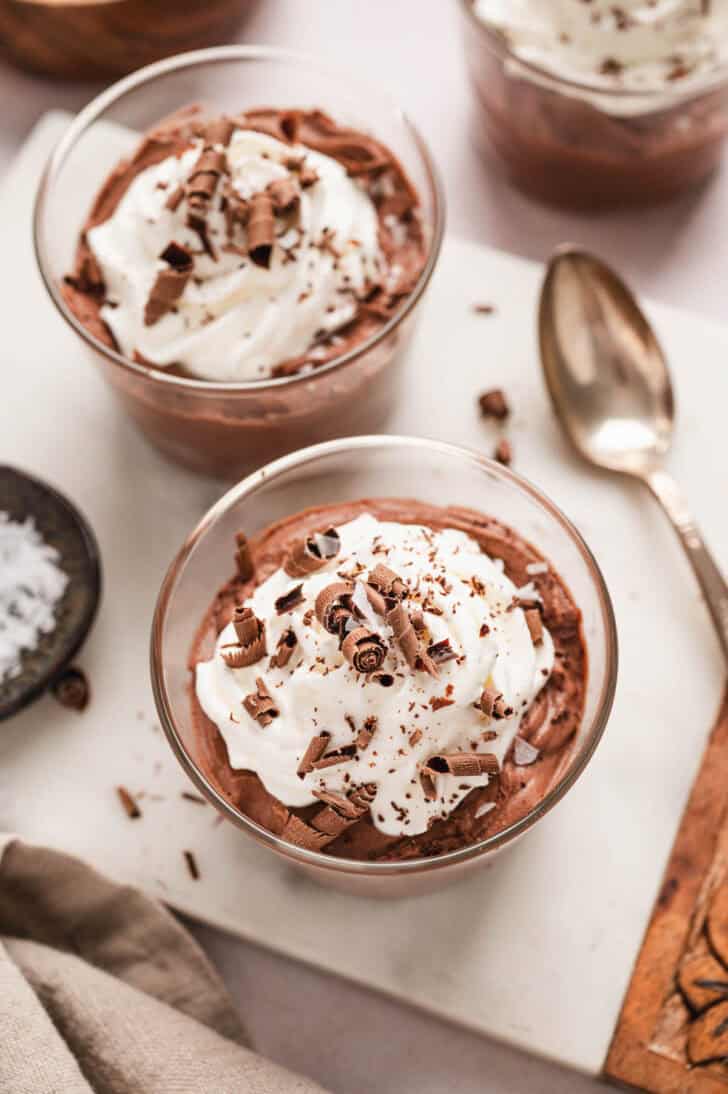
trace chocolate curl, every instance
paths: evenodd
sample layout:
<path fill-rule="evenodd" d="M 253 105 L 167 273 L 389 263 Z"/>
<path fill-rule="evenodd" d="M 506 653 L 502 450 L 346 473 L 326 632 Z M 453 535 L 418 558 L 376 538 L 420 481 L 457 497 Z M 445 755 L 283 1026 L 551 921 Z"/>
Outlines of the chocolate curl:
<path fill-rule="evenodd" d="M 379 635 L 375 634 L 365 627 L 357 627 L 346 636 L 342 645 L 342 654 L 357 672 L 369 675 L 382 667 L 387 653 L 386 645 Z"/>
<path fill-rule="evenodd" d="M 315 604 L 315 612 L 319 621 L 327 632 L 342 637 L 347 623 L 352 617 L 350 603 L 352 592 L 352 586 L 347 582 L 335 582 L 321 590 L 317 597 Z"/>
<path fill-rule="evenodd" d="M 329 837 L 333 840 L 339 836 L 351 826 L 355 822 L 347 818 L 331 806 L 327 806 L 314 815 L 311 819 L 311 826 L 317 831 Z M 320 796 L 314 792 L 317 797 Z"/>
<path fill-rule="evenodd" d="M 275 236 L 275 227 L 273 211 L 273 205 L 270 195 L 264 192 L 259 192 L 250 199 L 247 232 L 247 239 L 248 255 L 253 263 L 264 268 L 269 268 Z"/>
<path fill-rule="evenodd" d="M 422 649 L 421 644 L 408 613 L 401 603 L 397 603 L 386 615 L 386 621 L 392 628 L 394 636 L 409 666 L 413 670 L 422 669 L 435 678 L 439 675 L 436 667 L 430 656 Z"/>
<path fill-rule="evenodd" d="M 368 811 L 376 795 L 377 787 L 375 783 L 369 783 L 360 785 L 349 793 L 349 799 L 352 804 L 360 810 L 362 816 Z"/>
<path fill-rule="evenodd" d="M 279 597 L 275 600 L 274 605 L 277 614 L 284 614 L 304 602 L 304 598 L 301 584 L 295 586 Z"/>
<path fill-rule="evenodd" d="M 525 618 L 533 644 L 538 645 L 542 643 L 543 639 L 543 628 L 540 610 L 533 608 L 529 608 L 524 612 Z"/>
<path fill-rule="evenodd" d="M 295 846 L 314 851 L 322 849 L 331 841 L 332 836 L 316 831 L 294 814 L 290 814 L 281 833 L 281 837 Z"/>
<path fill-rule="evenodd" d="M 229 144 L 235 129 L 235 125 L 232 120 L 223 116 L 214 119 L 207 123 L 204 132 L 204 138 L 207 146 L 217 145 L 219 144 L 226 148 Z"/>
<path fill-rule="evenodd" d="M 270 183 L 266 189 L 271 199 L 275 213 L 289 212 L 296 208 L 300 201 L 300 194 L 299 189 L 294 179 L 290 177 L 278 179 Z"/>
<path fill-rule="evenodd" d="M 266 647 L 265 624 L 255 616 L 254 612 L 248 607 L 237 606 L 233 616 L 233 624 L 238 640 L 238 645 L 225 646 L 222 650 L 222 657 L 229 668 L 237 668 L 246 667 L 256 663 L 264 657 L 267 651 Z"/>
<path fill-rule="evenodd" d="M 378 563 L 368 576 L 368 584 L 387 599 L 402 600 L 407 594 L 407 587 L 400 577 L 393 571 L 383 564 Z"/>
<path fill-rule="evenodd" d="M 499 773 L 500 768 L 496 755 L 489 753 L 465 753 L 460 752 L 439 754 L 429 758 L 424 769 L 434 774 L 448 774 L 460 777 L 476 777 L 484 774 L 493 775 Z"/>
<path fill-rule="evenodd" d="M 297 773 L 300 778 L 314 770 L 314 764 L 322 758 L 330 742 L 330 734 L 324 731 L 312 738 L 297 768 Z"/>
<path fill-rule="evenodd" d="M 437 801 L 437 792 L 434 778 L 432 772 L 425 768 L 420 771 L 420 781 L 425 799 L 429 801 Z"/>
<path fill-rule="evenodd" d="M 383 595 L 371 585 L 367 583 L 364 587 L 369 602 L 375 612 L 385 618 L 387 611 L 387 604 Z"/>
<path fill-rule="evenodd" d="M 192 255 L 185 249 L 172 241 L 159 257 L 168 264 L 168 268 L 159 271 L 145 306 L 144 319 L 145 326 L 152 326 L 173 308 L 182 295 L 192 273 L 193 265 Z"/>
<path fill-rule="evenodd" d="M 356 749 L 354 745 L 348 745 L 324 755 L 323 757 L 313 763 L 313 770 L 320 770 L 350 761 L 355 754 Z"/>
<path fill-rule="evenodd" d="M 247 713 L 263 728 L 267 727 L 280 713 L 265 684 L 261 677 L 256 677 L 256 692 L 246 696 L 243 701 L 243 705 Z"/>
<path fill-rule="evenodd" d="M 367 749 L 378 726 L 378 718 L 373 715 L 366 718 L 363 728 L 358 732 L 355 743 L 358 750 L 363 752 Z"/>
<path fill-rule="evenodd" d="M 431 644 L 427 649 L 427 654 L 435 664 L 444 664 L 451 660 L 456 659 L 458 655 L 452 650 L 449 637 L 438 642 Z"/>
<path fill-rule="evenodd" d="M 189 208 L 200 216 L 204 218 L 219 181 L 220 176 L 224 173 L 226 166 L 226 154 L 207 145 L 201 153 L 187 182 L 185 190 Z"/>
<path fill-rule="evenodd" d="M 294 631 L 289 628 L 280 636 L 276 650 L 270 661 L 270 668 L 282 668 L 287 665 L 297 644 L 298 639 Z"/>
<path fill-rule="evenodd" d="M 237 549 L 235 555 L 235 559 L 239 577 L 244 582 L 250 581 L 254 574 L 254 567 L 248 540 L 244 533 L 240 532 L 236 534 L 236 543 Z"/>
<path fill-rule="evenodd" d="M 297 540 L 293 545 L 284 563 L 284 570 L 290 577 L 306 577 L 322 568 L 340 552 L 340 539 L 338 533 L 333 527 L 323 533 L 314 533 L 305 539 Z"/>
<path fill-rule="evenodd" d="M 314 797 L 319 800 L 330 806 L 348 820 L 351 821 L 357 820 L 362 815 L 361 810 L 346 797 L 326 790 L 314 790 L 312 792 Z"/>
<path fill-rule="evenodd" d="M 509 709 L 506 705 L 502 695 L 495 689 L 491 687 L 486 687 L 482 693 L 478 705 L 483 713 L 488 717 L 499 719 L 504 718 L 507 714 Z"/>

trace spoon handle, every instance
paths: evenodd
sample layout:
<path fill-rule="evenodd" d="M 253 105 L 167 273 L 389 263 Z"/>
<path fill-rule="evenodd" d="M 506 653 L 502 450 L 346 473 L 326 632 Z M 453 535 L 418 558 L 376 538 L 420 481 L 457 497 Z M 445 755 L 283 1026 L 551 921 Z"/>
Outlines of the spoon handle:
<path fill-rule="evenodd" d="M 668 473 L 661 469 L 656 469 L 647 475 L 645 481 L 667 514 L 677 533 L 683 548 L 696 576 L 718 635 L 724 653 L 728 661 L 728 585 L 706 545 L 677 484 Z"/>

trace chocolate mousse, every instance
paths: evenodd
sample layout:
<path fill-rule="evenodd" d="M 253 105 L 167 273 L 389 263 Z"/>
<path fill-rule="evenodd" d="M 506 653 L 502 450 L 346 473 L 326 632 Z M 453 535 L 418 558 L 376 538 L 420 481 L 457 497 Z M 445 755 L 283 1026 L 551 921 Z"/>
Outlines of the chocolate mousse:
<path fill-rule="evenodd" d="M 532 811 L 566 771 L 582 716 L 587 678 L 587 659 L 579 609 L 551 564 L 526 540 L 499 521 L 464 507 L 439 507 L 409 499 L 367 499 L 301 511 L 249 538 L 239 534 L 235 554 L 238 572 L 223 585 L 200 626 L 190 654 L 190 693 L 198 764 L 212 784 L 241 813 L 291 844 L 335 856 L 367 861 L 391 861 L 443 854 L 490 836 Z"/>
<path fill-rule="evenodd" d="M 665 199 L 703 179 L 717 165 L 728 126 L 728 95 L 723 74 L 728 63 L 728 1 L 716 0 L 627 0 L 618 6 L 606 0 L 555 0 L 547 4 L 534 0 L 464 0 L 466 52 L 487 142 L 500 156 L 517 186 L 549 202 L 587 208 L 649 203 Z"/>
<path fill-rule="evenodd" d="M 290 376 L 315 369 L 365 342 L 390 320 L 418 282 L 428 251 L 417 192 L 394 154 L 372 135 L 340 125 L 321 110 L 250 109 L 234 117 L 205 118 L 197 108 L 183 109 L 147 133 L 132 156 L 116 165 L 94 202 L 81 235 L 74 269 L 65 280 L 64 297 L 73 314 L 99 342 L 144 365 L 203 380 L 232 383 Z"/>

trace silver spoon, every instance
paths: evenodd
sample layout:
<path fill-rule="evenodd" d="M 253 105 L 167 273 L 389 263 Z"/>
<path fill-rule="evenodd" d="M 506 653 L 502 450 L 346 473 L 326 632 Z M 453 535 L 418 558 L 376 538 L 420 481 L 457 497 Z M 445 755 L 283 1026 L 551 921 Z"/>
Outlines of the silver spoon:
<path fill-rule="evenodd" d="M 674 420 L 674 399 L 665 357 L 650 325 L 630 291 L 611 269 L 592 255 L 570 247 L 559 248 L 551 258 L 542 288 L 539 309 L 539 336 L 541 356 L 546 382 L 558 419 L 575 449 L 584 459 L 598 467 L 631 475 L 643 481 L 661 504 L 676 531 L 702 591 L 724 653 L 728 661 L 728 585 L 705 544 L 676 483 L 662 466 L 670 443 Z"/>

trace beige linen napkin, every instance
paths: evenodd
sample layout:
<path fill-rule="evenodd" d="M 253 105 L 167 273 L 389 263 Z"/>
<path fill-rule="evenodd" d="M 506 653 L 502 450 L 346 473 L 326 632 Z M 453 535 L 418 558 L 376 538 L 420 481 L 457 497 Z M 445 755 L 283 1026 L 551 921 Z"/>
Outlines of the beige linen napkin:
<path fill-rule="evenodd" d="M 113 884 L 82 863 L 66 855 L 11 840 L 0 858 L 0 1091 L 4 1094 L 231 1094 L 322 1094 L 319 1085 L 291 1074 L 253 1053 L 223 984 L 195 942 L 167 911 L 130 887 Z"/>

